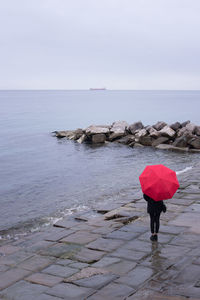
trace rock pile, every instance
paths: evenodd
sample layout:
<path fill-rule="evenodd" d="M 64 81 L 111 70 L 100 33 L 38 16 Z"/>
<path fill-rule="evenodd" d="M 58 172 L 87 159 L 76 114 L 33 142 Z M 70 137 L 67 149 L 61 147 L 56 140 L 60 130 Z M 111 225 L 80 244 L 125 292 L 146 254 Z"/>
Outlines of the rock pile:
<path fill-rule="evenodd" d="M 79 143 L 83 143 L 83 142 L 96 144 L 101 143 L 110 142 L 114 142 L 114 141 L 131 146 L 131 147 L 138 146 L 150 146 L 154 147 L 158 149 L 164 149 L 182 151 L 200 152 L 200 127 L 194 124 L 189 121 L 182 123 L 177 122 L 170 125 L 164 122 L 160 121 L 153 125 L 144 126 L 141 121 L 134 123 L 130 125 L 124 121 L 114 122 L 112 125 L 92 125 L 84 129 L 78 129 L 70 131 L 55 131 L 55 136 L 58 138 L 66 138 L 77 141 Z"/>

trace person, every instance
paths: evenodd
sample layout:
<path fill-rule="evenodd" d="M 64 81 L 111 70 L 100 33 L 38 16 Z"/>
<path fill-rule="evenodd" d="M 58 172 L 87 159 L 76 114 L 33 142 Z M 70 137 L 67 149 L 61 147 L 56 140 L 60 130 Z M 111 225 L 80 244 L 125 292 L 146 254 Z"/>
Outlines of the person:
<path fill-rule="evenodd" d="M 166 208 L 165 203 L 164 205 L 163 201 L 155 201 L 151 198 L 145 194 L 143 194 L 144 199 L 147 201 L 147 213 L 149 213 L 150 217 L 150 224 L 151 234 L 152 234 L 150 238 L 151 241 L 157 241 L 158 239 L 158 235 L 160 224 L 160 216 L 161 212 L 163 212 L 165 213 L 167 209 Z"/>

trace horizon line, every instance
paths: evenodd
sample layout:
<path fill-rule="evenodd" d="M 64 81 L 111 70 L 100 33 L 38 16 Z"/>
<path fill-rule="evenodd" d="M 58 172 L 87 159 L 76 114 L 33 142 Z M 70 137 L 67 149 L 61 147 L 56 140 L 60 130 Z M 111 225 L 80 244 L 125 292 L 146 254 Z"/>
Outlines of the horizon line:
<path fill-rule="evenodd" d="M 110 89 L 108 88 L 100 90 L 97 89 L 91 90 L 91 88 L 79 89 L 44 89 L 30 89 L 25 88 L 23 89 L 0 89 L 0 93 L 2 91 L 90 91 L 92 92 L 96 91 L 100 92 L 113 91 L 200 91 L 200 89 Z"/>

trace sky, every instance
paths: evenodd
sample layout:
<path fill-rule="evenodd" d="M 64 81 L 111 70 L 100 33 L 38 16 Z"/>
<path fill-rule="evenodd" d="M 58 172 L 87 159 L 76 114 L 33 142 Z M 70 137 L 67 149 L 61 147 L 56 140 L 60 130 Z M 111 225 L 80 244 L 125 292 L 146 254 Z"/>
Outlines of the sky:
<path fill-rule="evenodd" d="M 0 0 L 0 89 L 84 89 L 104 87 L 111 89 L 171 89 L 196 90 L 200 89 L 200 0 Z"/>

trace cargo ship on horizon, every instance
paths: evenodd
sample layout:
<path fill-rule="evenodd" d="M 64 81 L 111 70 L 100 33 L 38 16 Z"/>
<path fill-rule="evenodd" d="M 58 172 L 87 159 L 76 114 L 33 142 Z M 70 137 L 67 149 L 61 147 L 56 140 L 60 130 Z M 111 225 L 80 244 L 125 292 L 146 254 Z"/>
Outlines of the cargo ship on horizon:
<path fill-rule="evenodd" d="M 100 88 L 91 88 L 89 89 L 93 91 L 98 90 L 106 90 L 106 88 L 104 87 Z"/>

